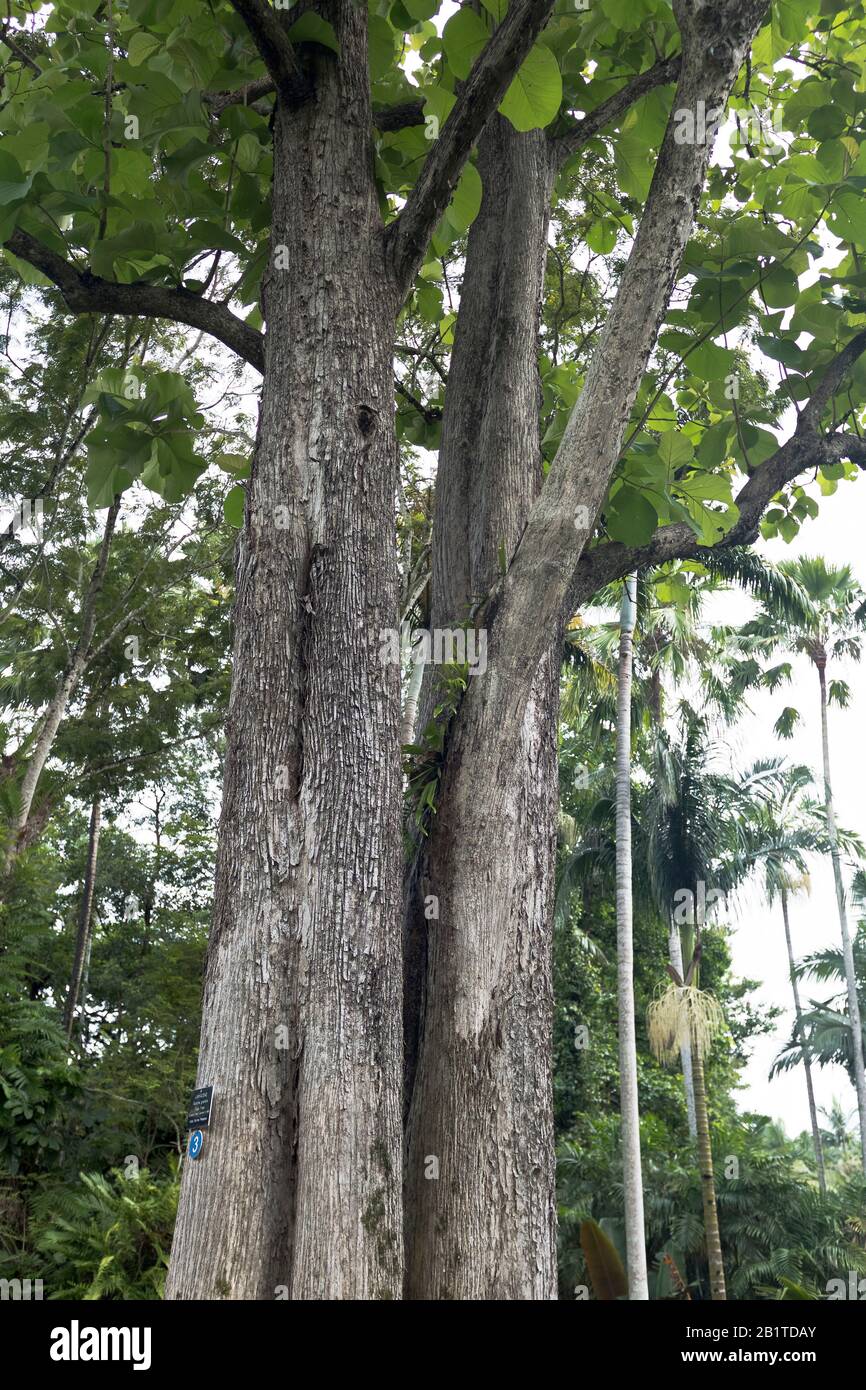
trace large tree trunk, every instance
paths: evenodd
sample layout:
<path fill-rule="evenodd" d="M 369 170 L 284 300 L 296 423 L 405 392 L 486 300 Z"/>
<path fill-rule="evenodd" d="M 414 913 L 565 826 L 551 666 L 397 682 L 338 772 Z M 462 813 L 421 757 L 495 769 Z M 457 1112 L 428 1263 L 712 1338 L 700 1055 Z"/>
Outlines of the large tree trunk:
<path fill-rule="evenodd" d="M 636 597 L 636 575 L 631 575 L 625 580 L 620 625 L 616 745 L 616 885 L 619 1070 L 624 1204 L 629 1292 L 629 1300 L 648 1300 L 645 1233 L 640 1133 L 633 968 L 633 931 L 631 797 L 630 793 L 631 749 L 632 652 Z"/>
<path fill-rule="evenodd" d="M 81 989 L 82 980 L 89 951 L 92 914 L 101 823 L 101 798 L 96 794 L 92 804 L 89 824 L 88 845 L 74 954 L 69 987 L 64 1012 L 64 1026 L 67 1042 L 71 1042 L 75 1012 Z"/>
<path fill-rule="evenodd" d="M 407 927 L 407 1093 L 411 1100 L 407 1130 L 406 1207 L 408 1297 L 438 1299 L 550 1299 L 556 1295 L 553 1121 L 550 1071 L 552 895 L 555 849 L 558 647 L 553 642 L 537 663 L 513 761 L 505 779 L 496 771 L 494 746 L 469 771 L 455 754 L 450 758 L 431 832 L 411 879 Z M 432 557 L 432 627 L 446 627 L 465 619 L 497 579 L 500 551 L 511 557 L 541 483 L 537 338 L 552 171 L 544 133 L 517 134 L 498 116 L 489 123 L 478 149 L 484 201 L 470 233 L 439 457 Z M 438 897 L 438 918 L 424 918 L 423 901 Z M 428 679 L 424 710 L 429 712 L 436 676 Z M 469 678 L 483 687 L 487 676 Z"/>
<path fill-rule="evenodd" d="M 711 1144 L 703 1059 L 698 1041 L 693 1039 L 692 1053 L 695 1103 L 697 1120 L 697 1145 L 703 1208 L 704 1224 L 711 1293 L 712 1301 L 726 1301 L 726 1289 L 714 1179 L 712 1148 Z"/>
<path fill-rule="evenodd" d="M 380 632 L 396 628 L 397 592 L 393 527 L 397 458 L 393 419 L 392 343 L 397 302 L 386 269 L 375 185 L 366 56 L 367 10 L 344 0 L 330 8 L 341 52 L 317 60 L 316 97 L 294 114 L 280 106 L 275 117 L 272 251 L 265 283 L 266 365 L 258 436 L 238 557 L 233 678 L 213 924 L 206 972 L 199 1083 L 214 1085 L 214 1121 L 201 1160 L 186 1164 L 167 1289 L 169 1298 L 390 1299 L 402 1296 L 399 873 L 399 667 L 380 663 Z"/>
<path fill-rule="evenodd" d="M 811 1128 L 819 1188 L 823 1195 L 826 1191 L 826 1182 L 822 1142 L 818 1123 L 812 1076 L 810 1050 L 802 1019 L 802 1010 L 796 973 L 789 919 L 787 891 L 782 888 L 781 899 L 790 976 L 795 1012 L 795 1033 L 801 1046 L 805 1075 Z"/>
<path fill-rule="evenodd" d="M 438 480 L 432 587 L 452 596 L 445 612 L 465 617 L 456 603 L 492 595 L 480 618 L 487 631 L 487 672 L 471 681 L 449 732 L 430 844 L 410 883 L 407 923 L 407 1073 L 411 1098 L 407 1138 L 407 1289 L 416 1298 L 546 1298 L 556 1296 L 553 1134 L 550 1098 L 550 938 L 555 832 L 555 717 L 560 645 L 579 558 L 598 517 L 691 227 L 709 156 L 709 148 L 680 144 L 670 123 L 634 247 L 556 458 L 527 516 L 527 467 L 511 463 L 515 441 L 501 428 L 499 463 L 483 446 L 501 420 L 527 432 L 518 352 L 501 355 L 509 335 L 527 331 L 527 300 L 501 268 L 522 256 L 524 282 L 545 251 L 537 232 L 548 216 L 549 152 L 534 133 L 515 146 L 536 165 L 535 177 L 502 182 L 506 203 L 496 205 L 490 193 L 494 173 L 479 157 L 486 203 L 472 229 L 448 391 L 463 383 L 457 360 L 459 343 L 477 341 L 476 368 L 466 353 L 470 382 L 482 400 L 450 407 L 475 473 L 459 466 Z M 675 9 L 685 48 L 674 106 L 724 104 L 762 13 L 764 0 L 726 0 L 713 6 L 680 0 Z M 470 256 L 486 231 L 494 257 L 477 274 L 477 298 L 471 300 Z M 417 908 L 423 896 L 439 898 L 438 918 L 424 921 Z M 524 208 L 527 197 L 539 200 L 535 236 Z M 494 384 L 478 364 L 495 363 L 504 375 Z M 505 230 L 496 238 L 492 216 L 497 205 Z M 447 456 L 448 437 L 443 426 L 440 471 Z M 459 518 L 471 517 L 468 548 Z M 497 552 L 510 564 L 499 582 Z M 485 300 L 501 305 L 497 314 L 485 313 Z M 470 569 L 476 555 L 482 559 L 477 578 Z M 498 414 L 486 408 L 489 389 Z M 515 296 L 506 304 L 499 285 Z"/>
<path fill-rule="evenodd" d="M 823 767 L 826 816 L 842 941 L 843 957 L 848 1003 L 848 1012 L 852 1038 L 852 1052 L 859 1121 L 861 1158 L 864 1174 L 866 1174 L 866 1067 L 864 1063 L 863 1035 L 852 941 L 848 922 L 830 771 L 825 660 L 816 661 L 819 676 Z"/>

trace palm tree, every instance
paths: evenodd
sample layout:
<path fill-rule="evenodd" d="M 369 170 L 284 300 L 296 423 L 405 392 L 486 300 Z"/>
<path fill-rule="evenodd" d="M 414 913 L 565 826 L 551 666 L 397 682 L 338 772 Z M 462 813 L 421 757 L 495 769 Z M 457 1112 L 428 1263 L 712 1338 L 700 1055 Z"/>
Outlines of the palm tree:
<path fill-rule="evenodd" d="M 633 966 L 632 844 L 631 833 L 631 739 L 632 645 L 636 612 L 636 575 L 632 574 L 624 580 L 621 613 L 617 708 L 616 754 L 616 873 L 617 973 L 620 1096 L 626 1241 L 629 1299 L 646 1301 L 649 1297 L 647 1277 L 640 1136 Z"/>
<path fill-rule="evenodd" d="M 668 1060 L 677 1050 L 691 1065 L 695 1136 L 697 1140 L 712 1298 L 726 1297 L 713 1174 L 704 1065 L 708 1047 L 725 1023 L 716 1001 L 698 987 L 705 909 L 717 894 L 723 903 L 745 873 L 742 828 L 758 805 L 779 794 L 780 760 L 761 760 L 738 776 L 719 770 L 726 751 L 712 741 L 709 721 L 681 701 L 678 738 L 659 730 L 655 745 L 654 780 L 644 808 L 649 876 L 659 912 L 670 923 L 671 962 L 667 970 L 674 982 L 651 1006 L 650 1037 L 657 1054 Z"/>
<path fill-rule="evenodd" d="M 851 933 L 848 923 L 839 839 L 831 781 L 828 723 L 828 704 L 831 699 L 844 706 L 850 696 L 844 681 L 830 681 L 828 697 L 827 668 L 830 658 L 846 657 L 857 661 L 861 653 L 861 634 L 866 623 L 866 597 L 854 578 L 850 566 L 830 567 L 822 557 L 802 557 L 778 565 L 779 572 L 798 586 L 804 602 L 795 616 L 788 605 L 773 599 L 764 602 L 760 615 L 742 630 L 746 639 L 755 638 L 765 656 L 780 646 L 790 652 L 806 654 L 816 670 L 819 686 L 825 813 L 839 917 L 859 1119 L 861 1155 L 864 1175 L 866 1171 L 866 1066 Z M 764 672 L 763 682 L 772 688 L 791 677 L 789 662 Z M 789 737 L 799 716 L 795 710 L 787 709 L 775 726 L 779 734 Z"/>
<path fill-rule="evenodd" d="M 698 988 L 697 978 L 701 949 L 702 910 L 687 912 L 683 942 L 676 904 L 683 893 L 692 906 L 701 899 L 700 885 L 713 880 L 718 844 L 718 820 L 720 779 L 706 767 L 707 723 L 683 704 L 680 741 L 675 742 L 660 730 L 655 747 L 655 786 L 648 802 L 648 868 L 658 908 L 670 926 L 668 972 L 674 981 L 649 1008 L 648 1023 L 651 1045 L 661 1060 L 671 1060 L 679 1053 L 684 1077 L 690 1132 L 696 1138 L 703 1204 L 705 1236 L 712 1298 L 718 1302 L 726 1298 L 724 1270 L 719 1231 L 703 1058 L 712 1039 L 724 1025 L 717 1002 Z"/>
<path fill-rule="evenodd" d="M 814 1093 L 810 1050 L 804 1024 L 789 919 L 789 897 L 809 887 L 806 853 L 823 851 L 827 839 L 801 795 L 812 782 L 811 772 L 802 765 L 783 770 L 778 800 L 758 804 L 751 819 L 744 827 L 744 870 L 756 863 L 762 865 L 765 896 L 770 907 L 778 899 L 781 905 L 795 1015 L 794 1036 L 800 1046 L 805 1075 L 810 1122 L 819 1188 L 822 1194 L 827 1192 L 823 1151 Z"/>
<path fill-rule="evenodd" d="M 698 1163 L 702 1197 L 705 1238 L 712 1300 L 720 1301 L 727 1299 L 715 1187 L 713 1159 L 703 1059 L 714 1038 L 724 1031 L 725 1020 L 718 1002 L 710 995 L 700 990 L 696 982 L 699 970 L 700 932 L 698 927 L 695 950 L 686 973 L 686 980 L 676 978 L 650 1005 L 647 1019 L 650 1042 L 656 1056 L 663 1061 L 672 1061 L 681 1051 L 684 1040 L 688 1040 L 692 1059 L 697 1130 Z"/>
<path fill-rule="evenodd" d="M 807 1058 L 821 1067 L 834 1064 L 844 1067 L 853 1085 L 856 1081 L 853 1039 L 850 1023 L 850 1013 L 842 1008 L 847 999 L 844 956 L 839 948 L 813 953 L 795 966 L 797 980 L 810 977 L 819 981 L 843 984 L 842 995 L 823 1001 L 810 1000 L 810 1007 L 802 1013 L 802 1034 L 795 1031 L 790 1040 L 775 1058 L 771 1071 L 771 1076 L 804 1064 Z M 861 1019 L 866 1018 L 866 932 L 861 929 L 853 945 Z M 861 1030 L 861 1043 L 866 1048 L 866 1037 Z M 807 1042 L 804 1049 L 803 1034 Z"/>

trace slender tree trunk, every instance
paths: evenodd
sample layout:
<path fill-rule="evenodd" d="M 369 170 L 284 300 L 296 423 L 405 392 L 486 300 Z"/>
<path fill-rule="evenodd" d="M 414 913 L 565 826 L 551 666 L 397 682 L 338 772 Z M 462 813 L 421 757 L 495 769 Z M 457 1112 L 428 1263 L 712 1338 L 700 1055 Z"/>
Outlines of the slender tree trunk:
<path fill-rule="evenodd" d="M 413 742 L 416 722 L 418 705 L 424 674 L 424 663 L 421 659 L 412 661 L 403 709 L 401 731 L 401 745 L 407 745 Z"/>
<path fill-rule="evenodd" d="M 271 262 L 265 279 L 266 355 L 260 422 L 237 561 L 234 663 L 213 921 L 206 974 L 198 1084 L 215 1086 L 213 1120 L 202 1158 L 185 1167 L 166 1295 L 175 1299 L 388 1299 L 401 1297 L 400 872 L 399 664 L 383 664 L 381 633 L 397 630 L 397 581 L 392 522 L 397 479 L 392 352 L 397 297 L 386 267 L 375 181 L 366 54 L 367 10 L 343 0 L 329 7 L 341 52 L 316 59 L 316 98 L 293 113 L 280 104 L 275 117 Z"/>
<path fill-rule="evenodd" d="M 114 531 L 122 499 L 118 496 L 108 509 L 99 554 L 83 600 L 79 634 L 68 665 L 42 718 L 35 744 L 27 763 L 21 783 L 19 805 L 5 855 L 4 873 L 8 874 L 20 849 L 28 824 L 38 783 L 70 701 L 86 668 L 97 620 L 97 602 L 104 583 Z"/>
<path fill-rule="evenodd" d="M 74 956 L 64 1014 L 64 1026 L 68 1043 L 71 1042 L 76 1007 L 78 1003 L 84 970 L 89 950 L 92 914 L 101 824 L 101 800 L 98 794 L 93 800 L 90 817 L 87 854 L 79 914 Z"/>
<path fill-rule="evenodd" d="M 803 1058 L 811 1128 L 819 1188 L 822 1194 L 826 1194 L 826 1182 L 823 1149 L 818 1123 L 812 1076 L 810 1051 L 802 1018 L 802 1010 L 796 974 L 789 919 L 787 891 L 783 888 L 781 894 L 781 899 L 790 976 L 795 1011 L 796 1035 L 799 1039 Z"/>
<path fill-rule="evenodd" d="M 711 1295 L 712 1301 L 726 1301 L 725 1278 L 718 1218 L 703 1059 L 698 1041 L 693 1039 L 692 1055 L 697 1126 L 698 1156 Z"/>
<path fill-rule="evenodd" d="M 680 1053 L 689 1132 L 693 1139 L 697 1137 L 697 1124 L 692 1051 L 690 1043 L 684 1040 L 681 1046 Z M 676 923 L 671 917 L 669 936 L 669 963 L 677 973 L 680 979 L 684 981 L 684 968 L 680 932 Z"/>
<path fill-rule="evenodd" d="M 620 1093 L 624 1203 L 629 1293 L 630 1300 L 648 1300 L 640 1131 L 633 967 L 633 932 L 631 798 L 630 792 L 631 752 L 632 645 L 635 620 L 636 576 L 631 574 L 624 582 L 620 630 L 616 748 L 616 864 L 617 976 Z"/>
<path fill-rule="evenodd" d="M 852 940 L 847 918 L 845 895 L 831 782 L 828 725 L 825 662 L 817 661 L 820 691 L 823 767 L 826 815 L 841 933 L 850 1025 L 855 1084 L 859 1119 L 861 1158 L 864 1174 L 866 1174 L 866 1066 L 864 1062 L 863 1034 Z"/>
<path fill-rule="evenodd" d="M 408 1118 L 406 1182 L 407 1294 L 420 1299 L 548 1299 L 556 1297 L 554 1151 L 550 1068 L 552 1007 L 551 944 L 557 801 L 555 732 L 558 705 L 559 645 L 552 643 L 536 664 L 514 758 L 505 779 L 494 774 L 493 750 L 471 770 L 451 759 L 428 840 L 411 872 L 407 919 L 406 1032 Z M 438 629 L 462 621 L 497 581 L 500 553 L 512 554 L 541 481 L 537 339 L 552 173 L 544 132 L 518 135 L 501 116 L 493 118 L 479 144 L 478 162 L 484 189 L 482 208 L 470 231 L 440 449 L 433 537 L 431 626 Z M 435 700 L 435 671 L 429 673 L 422 699 L 421 724 Z M 424 902 L 437 899 L 438 917 L 425 919 Z M 469 679 L 483 689 L 487 673 Z"/>

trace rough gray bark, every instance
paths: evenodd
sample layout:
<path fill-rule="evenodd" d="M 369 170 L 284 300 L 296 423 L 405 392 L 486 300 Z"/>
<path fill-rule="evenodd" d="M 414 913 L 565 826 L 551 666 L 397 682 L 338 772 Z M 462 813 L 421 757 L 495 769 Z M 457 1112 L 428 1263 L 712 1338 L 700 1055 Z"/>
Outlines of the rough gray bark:
<path fill-rule="evenodd" d="M 216 1121 L 204 1160 L 186 1167 L 167 1289 L 170 1298 L 267 1298 L 283 1287 L 292 1298 L 398 1298 L 401 1286 L 400 1197 L 399 668 L 381 664 L 381 632 L 396 628 L 397 601 L 393 530 L 396 471 L 392 363 L 395 317 L 476 138 L 552 8 L 553 0 L 517 0 L 473 68 L 400 216 L 383 235 L 377 201 L 366 46 L 367 12 L 349 0 L 333 0 L 328 12 L 339 42 L 338 56 L 316 48 L 300 92 L 294 56 L 265 0 L 235 0 L 277 87 L 271 264 L 265 282 L 265 376 L 258 438 L 238 559 L 234 668 L 214 915 L 205 988 L 199 1082 L 215 1084 Z"/>
<path fill-rule="evenodd" d="M 632 575 L 624 583 L 621 615 L 617 702 L 616 752 L 616 884 L 619 1075 L 624 1202 L 629 1300 L 644 1301 L 649 1299 L 647 1276 L 638 1089 L 633 963 L 632 840 L 631 833 L 631 711 L 633 656 L 632 652 L 636 601 L 636 576 Z"/>
<path fill-rule="evenodd" d="M 90 947 L 91 925 L 101 823 L 101 797 L 97 794 L 92 802 L 88 836 L 88 846 L 79 912 L 74 955 L 63 1019 L 67 1042 L 71 1041 L 76 1007 L 80 996 L 82 981 Z"/>
<path fill-rule="evenodd" d="M 849 1022 L 852 1035 L 852 1053 L 858 1110 L 862 1168 L 866 1175 L 866 1068 L 864 1064 L 863 1036 L 852 940 L 848 922 L 834 803 L 831 784 L 825 658 L 816 660 L 819 679 L 822 738 L 822 754 L 826 816 L 842 942 L 842 949 L 847 993 Z"/>
<path fill-rule="evenodd" d="M 373 171 L 365 12 L 347 1 L 333 11 L 342 54 L 317 61 L 316 99 L 294 113 L 280 106 L 275 120 L 272 256 L 265 283 L 266 359 L 260 423 L 237 562 L 234 665 L 213 923 L 206 974 L 199 1084 L 214 1084 L 214 1122 L 201 1160 L 186 1164 L 167 1291 L 169 1298 L 296 1299 L 398 1299 L 402 1284 L 401 1191 L 399 848 L 399 668 L 380 664 L 379 632 L 396 626 L 397 580 L 391 521 L 398 475 L 393 413 L 392 343 L 397 297 L 386 271 Z"/>
<path fill-rule="evenodd" d="M 818 1123 L 812 1076 L 810 1051 L 802 1020 L 802 1010 L 796 973 L 789 918 L 787 889 L 782 888 L 781 899 L 790 977 L 795 1011 L 795 1031 L 801 1047 L 805 1074 L 811 1128 L 819 1188 L 823 1195 L 826 1191 L 826 1182 L 822 1142 Z"/>
<path fill-rule="evenodd" d="M 463 769 L 451 760 L 431 832 L 411 879 L 407 923 L 407 1061 L 409 1106 L 406 1172 L 407 1297 L 437 1299 L 550 1299 L 556 1292 L 553 1129 L 550 1081 L 550 958 L 556 800 L 555 740 L 559 661 L 552 644 L 536 665 L 510 780 L 489 820 L 466 835 L 467 802 L 485 800 L 491 763 Z M 541 482 L 537 337 L 552 170 L 544 133 L 517 134 L 502 118 L 494 118 L 478 146 L 484 201 L 470 233 L 440 449 L 433 541 L 431 627 L 446 627 L 465 618 L 497 580 L 500 549 L 511 556 Z M 438 918 L 426 920 L 421 907 L 430 894 L 438 898 Z M 469 678 L 482 688 L 487 677 Z"/>
<path fill-rule="evenodd" d="M 553 831 L 554 807 L 536 805 L 526 776 L 546 767 L 545 735 L 552 755 L 559 645 L 573 573 L 607 490 L 631 410 L 692 225 L 710 151 L 674 142 L 672 124 L 665 138 L 644 216 L 617 297 L 559 452 L 514 551 L 507 529 L 497 537 L 511 563 L 482 616 L 488 636 L 488 674 L 470 683 L 451 731 L 425 873 L 417 872 L 413 888 L 439 897 L 439 920 L 427 926 L 410 907 L 407 919 L 407 1074 L 412 1088 L 407 1141 L 407 1288 L 411 1296 L 459 1298 L 546 1298 L 555 1296 L 552 1137 L 546 1081 L 534 1059 L 549 1048 L 549 922 L 552 855 L 526 863 L 533 850 L 514 831 L 520 819 L 540 810 Z M 684 51 L 674 108 L 724 104 L 765 5 L 724 3 L 677 5 Z M 491 583 L 473 580 L 459 543 L 436 554 L 442 514 L 448 531 L 473 486 L 464 469 L 442 477 L 448 439 L 444 421 L 434 538 L 434 588 L 450 594 L 450 613 L 467 593 L 482 597 Z M 461 380 L 454 364 L 462 334 L 471 335 L 474 312 L 464 301 L 470 282 L 469 258 L 452 364 L 452 383 Z M 473 528 L 476 554 L 491 542 L 483 511 Z M 425 1158 L 440 1160 L 439 1181 L 425 1178 Z M 524 245 L 520 223 L 509 218 L 509 235 Z M 514 397 L 508 376 L 498 404 Z M 484 320 L 488 340 L 497 342 L 489 314 Z M 483 209 L 471 232 L 482 236 Z M 472 382 L 488 384 L 476 369 Z"/>

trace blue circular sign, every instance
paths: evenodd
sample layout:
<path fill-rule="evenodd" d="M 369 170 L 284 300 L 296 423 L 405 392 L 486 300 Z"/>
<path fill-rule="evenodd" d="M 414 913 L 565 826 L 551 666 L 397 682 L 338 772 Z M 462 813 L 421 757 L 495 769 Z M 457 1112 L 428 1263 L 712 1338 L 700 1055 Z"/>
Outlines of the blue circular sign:
<path fill-rule="evenodd" d="M 199 1158 L 203 1150 L 204 1138 L 202 1130 L 198 1129 L 191 1133 L 188 1144 L 188 1156 L 194 1160 Z"/>

